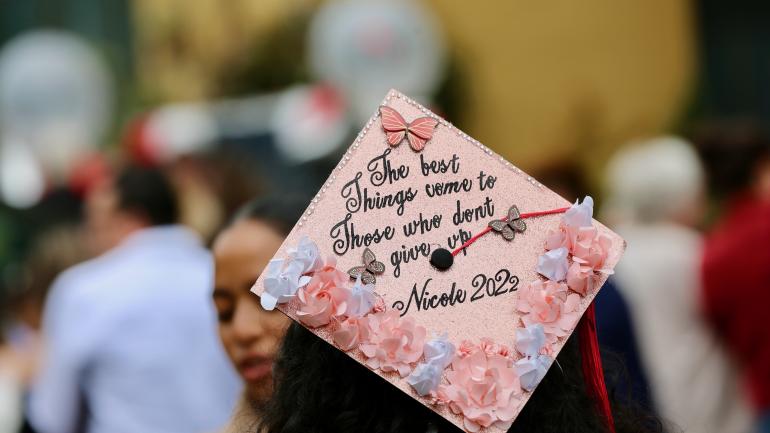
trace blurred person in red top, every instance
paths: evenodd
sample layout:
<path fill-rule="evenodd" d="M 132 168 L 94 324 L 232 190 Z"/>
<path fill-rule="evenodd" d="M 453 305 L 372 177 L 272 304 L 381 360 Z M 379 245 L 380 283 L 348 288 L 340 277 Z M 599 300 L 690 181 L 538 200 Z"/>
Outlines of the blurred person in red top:
<path fill-rule="evenodd" d="M 722 214 L 707 239 L 702 267 L 705 313 L 717 332 L 725 341 L 730 351 L 739 363 L 753 404 L 759 417 L 759 432 L 770 432 L 770 328 L 766 321 L 770 308 L 770 142 L 767 136 L 754 125 L 744 122 L 726 122 L 707 125 L 696 132 L 695 140 L 708 171 L 712 191 L 723 201 Z"/>

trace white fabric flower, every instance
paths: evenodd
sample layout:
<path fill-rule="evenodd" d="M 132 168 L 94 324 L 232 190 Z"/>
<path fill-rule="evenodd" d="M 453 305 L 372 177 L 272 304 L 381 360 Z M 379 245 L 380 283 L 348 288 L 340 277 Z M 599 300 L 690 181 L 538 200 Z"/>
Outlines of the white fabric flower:
<path fill-rule="evenodd" d="M 545 253 L 538 258 L 537 272 L 552 281 L 556 282 L 563 281 L 566 277 L 569 267 L 568 258 L 569 250 L 565 247 L 561 247 Z"/>
<path fill-rule="evenodd" d="M 521 387 L 529 392 L 535 389 L 535 388 L 544 377 L 553 361 L 553 359 L 546 355 L 536 355 L 538 356 L 525 357 L 515 362 L 514 369 L 519 377 Z"/>
<path fill-rule="evenodd" d="M 538 354 L 545 344 L 546 338 L 543 326 L 540 324 L 535 324 L 516 329 L 516 340 L 515 347 L 518 352 L 525 356 L 534 356 Z"/>
<path fill-rule="evenodd" d="M 440 383 L 444 369 L 439 366 L 440 365 L 429 363 L 421 363 L 415 367 L 412 373 L 408 376 L 407 381 L 420 396 L 425 396 L 436 390 Z"/>
<path fill-rule="evenodd" d="M 303 275 L 304 264 L 300 261 L 279 259 L 275 259 L 270 261 L 266 270 L 266 275 L 263 281 L 264 286 L 264 290 L 260 297 L 260 302 L 263 308 L 269 311 L 274 309 L 276 305 L 285 303 L 292 299 L 296 294 L 298 289 L 308 284 L 312 277 Z"/>
<path fill-rule="evenodd" d="M 577 199 L 570 209 L 566 211 L 563 217 L 563 221 L 564 225 L 572 227 L 592 227 L 592 219 L 594 202 L 591 196 L 586 196 L 581 204 Z"/>
<path fill-rule="evenodd" d="M 426 362 L 437 364 L 443 369 L 447 367 L 452 361 L 456 352 L 455 346 L 450 342 L 449 342 L 446 334 L 442 334 L 442 335 L 431 340 L 425 343 L 423 354 Z"/>
<path fill-rule="evenodd" d="M 301 274 L 304 274 L 315 271 L 321 268 L 324 264 L 317 246 L 308 236 L 302 236 L 299 241 L 296 247 L 288 249 L 288 257 L 291 261 L 295 261 L 301 264 Z"/>
<path fill-rule="evenodd" d="M 374 290 L 374 284 L 362 284 L 360 274 L 354 284 L 350 289 L 350 294 L 348 298 L 347 305 L 346 315 L 356 317 L 361 317 L 372 311 L 376 303 L 377 299 Z"/>
<path fill-rule="evenodd" d="M 423 353 L 425 362 L 419 364 L 407 378 L 407 382 L 414 388 L 418 395 L 425 396 L 436 390 L 440 383 L 444 371 L 451 363 L 454 358 L 456 350 L 455 346 L 447 340 L 447 335 L 445 334 L 433 339 L 424 344 Z"/>
<path fill-rule="evenodd" d="M 546 341 L 544 329 L 540 323 L 522 328 L 516 329 L 516 350 L 520 352 L 524 357 L 514 363 L 514 368 L 520 380 L 521 387 L 528 391 L 532 391 L 543 378 L 548 370 L 553 360 L 550 356 L 539 354 Z"/>

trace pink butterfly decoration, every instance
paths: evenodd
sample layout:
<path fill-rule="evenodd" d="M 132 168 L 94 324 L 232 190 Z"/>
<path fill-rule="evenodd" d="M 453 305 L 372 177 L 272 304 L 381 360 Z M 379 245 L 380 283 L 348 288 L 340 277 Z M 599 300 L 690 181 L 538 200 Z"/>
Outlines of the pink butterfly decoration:
<path fill-rule="evenodd" d="M 410 123 L 406 123 L 403 117 L 395 110 L 386 106 L 380 106 L 379 110 L 381 115 L 383 128 L 387 137 L 388 144 L 392 146 L 398 146 L 403 140 L 406 135 L 410 146 L 414 151 L 418 152 L 422 151 L 426 143 L 431 139 L 438 121 L 429 117 L 421 117 L 416 119 Z"/>

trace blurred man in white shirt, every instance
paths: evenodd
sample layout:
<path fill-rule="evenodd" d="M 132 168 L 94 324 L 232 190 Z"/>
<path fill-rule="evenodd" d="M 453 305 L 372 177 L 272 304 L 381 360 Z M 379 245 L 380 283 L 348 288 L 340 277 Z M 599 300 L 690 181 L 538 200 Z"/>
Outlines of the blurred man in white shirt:
<path fill-rule="evenodd" d="M 615 282 L 628 303 L 636 332 L 639 338 L 641 359 L 649 380 L 652 396 L 660 415 L 688 433 L 745 433 L 751 430 L 751 417 L 745 397 L 740 388 L 736 369 L 724 348 L 710 331 L 701 313 L 701 283 L 698 269 L 702 254 L 702 237 L 694 228 L 701 215 L 704 174 L 696 153 L 689 143 L 674 137 L 661 137 L 638 143 L 619 152 L 608 163 L 608 194 L 604 207 L 605 218 L 628 242 L 628 250 L 616 268 Z"/>
<path fill-rule="evenodd" d="M 214 273 L 212 259 L 193 232 L 176 224 L 177 208 L 174 194 L 167 180 L 158 170 L 127 167 L 114 181 L 106 182 L 89 196 L 87 210 L 89 229 L 96 245 L 106 252 L 96 258 L 65 271 L 53 285 L 45 308 L 43 328 L 46 341 L 46 352 L 41 371 L 32 391 L 29 418 L 39 433 L 155 433 L 192 433 L 215 430 L 226 421 L 232 410 L 240 389 L 239 381 L 225 356 L 216 332 L 216 317 L 209 298 Z"/>

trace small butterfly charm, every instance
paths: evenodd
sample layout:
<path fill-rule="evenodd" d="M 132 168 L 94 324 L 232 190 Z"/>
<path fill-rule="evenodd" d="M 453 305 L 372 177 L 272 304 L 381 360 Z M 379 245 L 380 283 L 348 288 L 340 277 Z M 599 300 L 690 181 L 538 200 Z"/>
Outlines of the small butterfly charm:
<path fill-rule="evenodd" d="M 351 279 L 357 279 L 360 275 L 362 283 L 367 284 L 374 284 L 376 281 L 375 274 L 382 274 L 385 270 L 385 265 L 381 262 L 377 261 L 374 253 L 369 248 L 365 248 L 363 255 L 364 266 L 356 266 L 346 271 L 350 275 Z"/>
<path fill-rule="evenodd" d="M 504 239 L 510 241 L 514 239 L 516 232 L 523 233 L 526 229 L 526 224 L 521 218 L 521 216 L 517 206 L 513 205 L 508 212 L 508 220 L 493 220 L 487 225 L 496 232 L 501 233 Z"/>
<path fill-rule="evenodd" d="M 382 125 L 387 137 L 388 144 L 394 147 L 399 145 L 406 136 L 411 148 L 416 152 L 422 151 L 426 144 L 432 137 L 438 121 L 430 117 L 421 117 L 414 120 L 408 124 L 401 115 L 395 110 L 387 106 L 380 106 L 380 112 L 382 120 Z"/>

